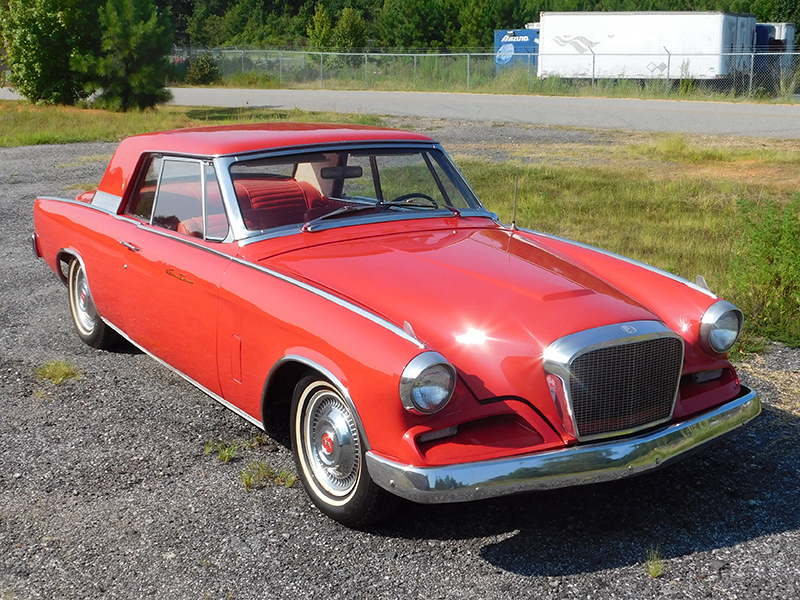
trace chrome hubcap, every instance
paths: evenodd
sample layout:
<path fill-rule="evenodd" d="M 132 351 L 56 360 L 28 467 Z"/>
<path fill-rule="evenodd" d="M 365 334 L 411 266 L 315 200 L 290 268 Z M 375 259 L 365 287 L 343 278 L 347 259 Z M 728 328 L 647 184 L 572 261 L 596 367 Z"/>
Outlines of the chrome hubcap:
<path fill-rule="evenodd" d="M 331 495 L 341 497 L 350 493 L 358 481 L 361 452 L 359 437 L 355 422 L 347 406 L 339 396 L 326 388 L 313 393 L 305 413 L 304 436 L 305 453 L 308 458 L 309 465 L 317 482 Z"/>
<path fill-rule="evenodd" d="M 93 303 L 88 285 L 82 267 L 78 266 L 75 278 L 75 288 L 74 293 L 75 316 L 79 326 L 86 334 L 91 333 L 96 325 L 96 317 Z"/>

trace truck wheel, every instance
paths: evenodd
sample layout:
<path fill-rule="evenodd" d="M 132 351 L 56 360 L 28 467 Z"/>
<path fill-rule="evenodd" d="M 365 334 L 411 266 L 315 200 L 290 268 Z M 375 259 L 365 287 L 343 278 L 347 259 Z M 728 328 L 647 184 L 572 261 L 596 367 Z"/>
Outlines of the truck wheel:
<path fill-rule="evenodd" d="M 94 304 L 82 264 L 77 259 L 70 262 L 68 282 L 70 306 L 74 324 L 79 337 L 83 342 L 92 347 L 100 349 L 107 349 L 119 344 L 120 336 L 103 322 L 98 313 Z"/>
<path fill-rule="evenodd" d="M 297 385 L 293 397 L 291 415 L 291 439 L 295 462 L 301 480 L 312 501 L 324 514 L 349 527 L 362 527 L 386 518 L 398 506 L 399 498 L 387 492 L 372 482 L 366 468 L 365 453 L 355 416 L 347 403 L 335 387 L 315 374 L 306 375 Z"/>

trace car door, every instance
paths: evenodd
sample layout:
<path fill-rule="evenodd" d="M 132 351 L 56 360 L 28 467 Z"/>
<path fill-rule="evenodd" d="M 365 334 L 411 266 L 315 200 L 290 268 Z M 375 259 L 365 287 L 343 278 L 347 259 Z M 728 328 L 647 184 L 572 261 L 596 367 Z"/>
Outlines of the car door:
<path fill-rule="evenodd" d="M 128 289 L 121 296 L 125 304 L 122 329 L 137 344 L 215 394 L 221 394 L 216 362 L 216 334 L 219 288 L 222 275 L 231 260 L 224 241 L 228 231 L 228 223 L 213 165 L 205 161 L 175 157 L 152 157 L 146 173 L 127 205 L 126 214 L 140 221 L 120 243 L 126 250 L 125 270 Z"/>

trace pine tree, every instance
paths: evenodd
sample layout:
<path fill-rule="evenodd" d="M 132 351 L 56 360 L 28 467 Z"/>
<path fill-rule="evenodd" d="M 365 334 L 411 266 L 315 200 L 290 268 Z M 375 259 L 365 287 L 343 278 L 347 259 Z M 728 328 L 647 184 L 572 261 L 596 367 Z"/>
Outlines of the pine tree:
<path fill-rule="evenodd" d="M 164 87 L 169 68 L 167 58 L 171 48 L 172 33 L 164 15 L 159 14 L 152 0 L 109 0 L 100 11 L 100 21 L 102 32 L 100 53 L 85 53 L 76 62 L 91 79 L 94 86 L 101 88 L 99 104 L 117 110 L 127 111 L 132 108 L 144 109 L 169 100 L 170 94 Z"/>
<path fill-rule="evenodd" d="M 309 43 L 309 47 L 313 50 L 323 50 L 327 49 L 331 46 L 332 36 L 332 24 L 330 15 L 325 8 L 323 4 L 320 2 L 316 4 L 314 14 L 307 27 L 307 34 Z"/>

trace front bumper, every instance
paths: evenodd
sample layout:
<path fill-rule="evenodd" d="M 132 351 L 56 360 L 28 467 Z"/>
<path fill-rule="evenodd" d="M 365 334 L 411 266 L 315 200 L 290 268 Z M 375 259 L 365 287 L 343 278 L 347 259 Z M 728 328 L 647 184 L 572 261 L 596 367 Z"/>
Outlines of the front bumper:
<path fill-rule="evenodd" d="M 673 424 L 653 432 L 608 442 L 587 444 L 534 454 L 477 462 L 431 467 L 415 467 L 394 462 L 369 451 L 366 456 L 367 467 L 373 482 L 396 495 L 420 503 L 441 503 L 469 501 L 535 490 L 549 489 L 607 481 L 636 475 L 664 466 L 684 457 L 746 424 L 762 411 L 756 392 L 742 386 L 740 395 L 727 403 L 690 420 Z"/>

